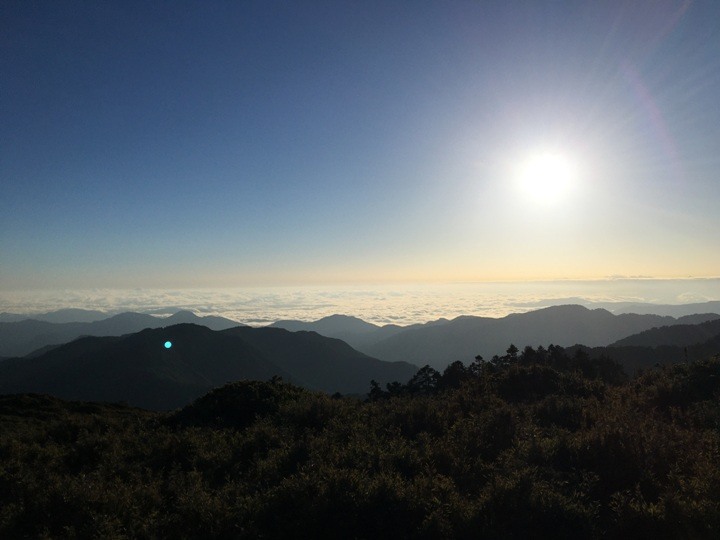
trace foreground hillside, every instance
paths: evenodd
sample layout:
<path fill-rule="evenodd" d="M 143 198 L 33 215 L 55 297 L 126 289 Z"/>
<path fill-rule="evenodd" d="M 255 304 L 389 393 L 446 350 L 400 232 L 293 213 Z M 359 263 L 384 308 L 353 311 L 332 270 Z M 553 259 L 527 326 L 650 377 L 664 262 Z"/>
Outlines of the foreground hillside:
<path fill-rule="evenodd" d="M 239 382 L 219 388 L 172 415 L 118 406 L 64 402 L 43 396 L 7 396 L 0 399 L 0 537 L 143 537 L 280 538 L 298 537 L 375 538 L 717 538 L 720 533 L 720 359 L 651 370 L 628 383 L 619 367 L 608 360 L 568 357 L 561 348 L 514 350 L 488 363 L 453 364 L 442 374 L 426 367 L 405 384 L 372 385 L 369 401 L 333 398 L 284 383 Z"/>

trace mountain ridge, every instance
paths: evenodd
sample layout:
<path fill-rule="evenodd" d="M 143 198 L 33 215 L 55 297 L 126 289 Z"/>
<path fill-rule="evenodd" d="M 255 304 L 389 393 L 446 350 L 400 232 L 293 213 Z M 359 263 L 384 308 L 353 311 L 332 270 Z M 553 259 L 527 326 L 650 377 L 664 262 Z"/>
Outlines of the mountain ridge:
<path fill-rule="evenodd" d="M 32 314 L 20 314 L 5 312 L 0 313 L 0 322 L 16 322 L 29 319 L 55 323 L 76 322 L 94 322 L 111 316 L 111 314 L 97 310 L 90 310 L 78 308 L 63 308 L 49 312 Z"/>
<path fill-rule="evenodd" d="M 137 332 L 146 328 L 157 328 L 182 323 L 199 324 L 214 330 L 221 330 L 242 324 L 222 317 L 210 316 L 200 317 L 189 311 L 180 311 L 166 318 L 162 318 L 135 312 L 125 312 L 111 316 L 101 320 L 87 323 L 81 322 L 55 323 L 30 319 L 13 322 L 0 322 L 0 357 L 25 356 L 45 347 L 66 343 L 82 336 L 117 336 Z"/>
<path fill-rule="evenodd" d="M 577 305 L 551 307 L 524 313 L 513 314 L 497 319 L 469 317 L 456 318 L 444 325 L 409 330 L 378 342 L 362 350 L 372 356 L 390 361 L 404 358 L 420 365 L 428 364 L 440 369 L 457 360 L 468 362 L 478 354 L 486 358 L 501 354 L 511 342 L 521 348 L 527 345 L 550 344 L 569 346 L 580 343 L 590 346 L 605 346 L 622 338 L 653 327 L 676 324 L 678 319 L 654 315 L 621 314 L 617 316 L 602 308 L 590 309 Z"/>
<path fill-rule="evenodd" d="M 702 343 L 711 339 L 720 334 L 720 317 L 697 324 L 678 324 L 670 326 L 655 327 L 619 340 L 611 344 L 610 347 L 634 346 L 649 347 L 670 346 L 685 347 Z"/>
<path fill-rule="evenodd" d="M 417 366 L 406 363 L 391 364 L 364 355 L 343 342 L 313 333 L 294 333 L 280 329 L 260 329 L 241 327 L 215 331 L 203 326 L 185 323 L 118 336 L 92 336 L 80 338 L 32 358 L 11 358 L 0 362 L 0 393 L 45 393 L 66 399 L 98 401 L 124 401 L 133 405 L 153 409 L 172 409 L 183 405 L 220 385 L 242 379 L 265 380 L 278 376 L 312 390 L 361 394 L 367 392 L 372 378 L 384 384 L 397 379 L 406 380 L 416 372 Z M 268 342 L 261 334 L 272 331 L 272 339 Z"/>
<path fill-rule="evenodd" d="M 675 317 L 646 314 L 614 314 L 603 308 L 591 308 L 570 304 L 562 306 L 554 306 L 523 313 L 515 313 L 499 318 L 462 315 L 451 320 L 443 319 L 406 326 L 391 324 L 380 326 L 352 316 L 337 314 L 309 322 L 288 320 L 277 321 L 268 328 L 283 328 L 293 331 L 314 331 L 326 337 L 339 339 L 369 356 L 388 361 L 407 361 L 421 365 L 428 364 L 440 369 L 454 360 L 471 361 L 477 354 L 487 358 L 503 352 L 511 341 L 519 346 L 553 343 L 567 347 L 579 343 L 590 346 L 606 346 L 637 333 L 658 327 L 699 322 L 720 318 L 717 314 L 694 314 Z M 199 324 L 218 330 L 241 326 L 238 322 L 215 316 L 200 317 L 187 310 L 181 310 L 168 317 L 160 318 L 141 313 L 127 312 L 90 323 L 56 323 L 28 320 L 11 323 L 0 323 L 0 358 L 30 355 L 36 357 L 61 344 L 84 335 L 121 335 L 177 323 Z"/>

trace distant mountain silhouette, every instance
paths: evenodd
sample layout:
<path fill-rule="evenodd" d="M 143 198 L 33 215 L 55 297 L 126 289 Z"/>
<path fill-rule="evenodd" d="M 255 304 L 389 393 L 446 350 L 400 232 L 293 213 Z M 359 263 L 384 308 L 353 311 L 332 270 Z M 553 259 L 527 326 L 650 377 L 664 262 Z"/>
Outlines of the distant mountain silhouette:
<path fill-rule="evenodd" d="M 611 346 L 637 346 L 646 347 L 671 346 L 683 347 L 700 344 L 720 335 L 720 317 L 713 320 L 707 321 L 700 324 L 680 324 L 650 329 L 637 334 L 632 335 L 612 343 Z M 678 321 L 687 319 L 682 318 Z"/>
<path fill-rule="evenodd" d="M 368 356 L 356 350 L 341 340 L 322 336 L 314 332 L 292 332 L 278 328 L 260 328 L 238 327 L 224 331 L 226 334 L 238 336 L 254 346 L 280 367 L 298 377 L 307 388 L 346 393 L 364 393 L 368 391 L 370 380 L 375 380 L 381 384 L 396 381 L 406 381 L 416 373 L 418 366 L 403 361 L 395 362 L 384 362 Z"/>
<path fill-rule="evenodd" d="M 27 319 L 30 316 L 19 314 L 6 312 L 2 312 L 0 315 L 0 323 L 7 322 L 16 322 Z"/>
<path fill-rule="evenodd" d="M 212 330 L 222 330 L 243 325 L 240 323 L 223 317 L 210 315 L 206 316 L 199 316 L 188 310 L 181 310 L 166 318 L 161 319 L 163 326 L 186 323 L 205 326 Z"/>
<path fill-rule="evenodd" d="M 576 350 L 581 350 L 591 358 L 607 357 L 619 363 L 627 374 L 634 375 L 638 370 L 652 368 L 658 365 L 674 364 L 676 363 L 698 361 L 720 354 L 720 333 L 708 340 L 687 346 L 671 345 L 644 346 L 636 345 L 615 345 L 604 347 L 589 347 L 582 345 L 573 346 L 566 349 L 567 353 L 571 355 L 575 354 Z"/>
<path fill-rule="evenodd" d="M 184 324 L 161 329 L 149 329 L 133 334 L 117 337 L 85 337 L 54 349 L 37 358 L 4 360 L 0 365 L 0 393 L 34 392 L 51 394 L 61 398 L 99 401 L 123 401 L 146 408 L 161 409 L 178 407 L 201 395 L 217 385 L 243 378 L 266 380 L 274 375 L 290 376 L 248 344 L 200 326 Z M 163 345 L 166 340 L 171 340 L 174 346 L 168 350 Z"/>
<path fill-rule="evenodd" d="M 65 308 L 45 313 L 29 315 L 17 314 L 4 312 L 0 314 L 0 322 L 16 322 L 29 319 L 55 323 L 82 322 L 93 322 L 108 318 L 108 314 L 102 311 L 73 308 Z"/>
<path fill-rule="evenodd" d="M 706 322 L 715 320 L 720 319 L 720 314 L 714 313 L 700 313 L 696 314 L 681 316 L 677 318 L 677 324 L 686 324 L 690 325 L 699 324 Z"/>
<path fill-rule="evenodd" d="M 374 324 L 368 323 L 356 317 L 344 315 L 337 314 L 325 317 L 313 322 L 306 322 L 295 320 L 279 320 L 269 326 L 274 327 L 283 328 L 290 331 L 314 331 L 323 335 L 327 335 L 341 333 L 350 333 L 359 334 L 377 331 L 380 327 Z"/>
<path fill-rule="evenodd" d="M 145 314 L 126 312 L 102 320 L 88 323 L 81 322 L 71 323 L 54 323 L 30 319 L 21 321 L 0 323 L 0 357 L 23 356 L 48 346 L 66 343 L 81 336 L 117 336 L 137 332 L 146 328 L 157 328 L 174 324 L 185 323 L 200 324 L 214 330 L 223 330 L 241 324 L 221 317 L 199 317 L 188 311 L 181 311 L 169 317 L 161 318 Z"/>
<path fill-rule="evenodd" d="M 418 368 L 409 364 L 389 364 L 363 355 L 339 340 L 323 337 L 313 333 L 293 333 L 279 329 L 258 329 L 238 327 L 222 331 L 213 331 L 205 327 L 191 324 L 180 324 L 160 329 L 146 329 L 139 332 L 118 337 L 85 337 L 55 348 L 35 358 L 13 358 L 0 362 L 0 393 L 47 393 L 61 398 L 97 401 L 124 401 L 137 406 L 154 409 L 172 409 L 186 404 L 217 386 L 240 379 L 266 380 L 276 375 L 309 388 L 329 392 L 366 393 L 373 378 L 383 383 L 398 379 L 407 381 Z M 173 342 L 170 349 L 163 347 L 166 340 Z"/>
<path fill-rule="evenodd" d="M 551 344 L 568 346 L 580 343 L 589 346 L 604 346 L 630 335 L 658 326 L 677 324 L 677 320 L 671 317 L 629 314 L 615 315 L 603 309 L 590 309 L 576 305 L 551 307 L 521 314 L 512 314 L 502 318 L 491 318 L 463 316 L 444 324 L 408 329 L 368 347 L 360 348 L 367 354 L 388 361 L 406 360 L 419 365 L 428 364 L 440 370 L 457 359 L 469 363 L 478 353 L 487 359 L 496 354 L 502 354 L 511 342 L 521 348 L 527 345 Z"/>
<path fill-rule="evenodd" d="M 640 314 L 652 314 L 665 316 L 680 317 L 696 314 L 708 314 L 706 313 L 720 314 L 720 301 L 707 301 L 707 302 L 684 304 L 660 304 L 629 302 L 589 302 L 584 304 L 591 308 L 603 308 L 615 314 L 631 313 Z"/>
<path fill-rule="evenodd" d="M 421 365 L 428 364 L 440 370 L 454 360 L 470 361 L 479 354 L 488 359 L 497 354 L 502 354 L 511 342 L 518 346 L 554 343 L 558 345 L 568 346 L 580 343 L 592 346 L 604 346 L 625 337 L 654 327 L 680 324 L 699 323 L 720 317 L 713 313 L 685 315 L 677 319 L 669 316 L 628 314 L 615 315 L 604 309 L 590 309 L 576 304 L 550 307 L 520 314 L 512 314 L 502 318 L 462 316 L 450 321 L 445 319 L 403 327 L 395 325 L 377 326 L 354 317 L 335 315 L 311 322 L 285 320 L 274 323 L 271 327 L 279 327 L 294 331 L 314 331 L 322 335 L 341 339 L 360 351 L 387 361 L 406 361 Z M 684 312 L 692 309 L 685 306 L 670 306 Z M 694 304 L 706 308 L 714 303 Z"/>
<path fill-rule="evenodd" d="M 282 328 L 291 331 L 312 331 L 327 337 L 332 337 L 344 341 L 356 349 L 361 350 L 383 340 L 410 329 L 444 324 L 448 322 L 445 318 L 422 324 L 415 324 L 407 326 L 402 326 L 391 324 L 380 326 L 366 322 L 358 318 L 344 315 L 333 315 L 309 322 L 294 320 L 279 320 L 268 327 Z"/>

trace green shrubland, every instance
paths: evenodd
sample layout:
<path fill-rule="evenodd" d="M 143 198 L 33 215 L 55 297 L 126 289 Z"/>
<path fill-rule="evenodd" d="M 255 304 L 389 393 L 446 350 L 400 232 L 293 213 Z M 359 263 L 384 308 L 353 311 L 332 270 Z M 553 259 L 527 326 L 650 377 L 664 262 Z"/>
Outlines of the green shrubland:
<path fill-rule="evenodd" d="M 551 346 L 547 349 L 508 349 L 507 355 L 466 365 L 454 362 L 442 374 L 426 366 L 405 384 L 370 385 L 367 400 L 309 392 L 278 380 L 266 382 L 239 381 L 217 389 L 183 409 L 167 415 L 118 405 L 68 402 L 37 395 L 0 397 L 0 537 L 135 538 L 282 538 L 602 538 L 720 538 L 720 359 L 649 370 L 629 380 L 610 359 L 592 360 Z"/>

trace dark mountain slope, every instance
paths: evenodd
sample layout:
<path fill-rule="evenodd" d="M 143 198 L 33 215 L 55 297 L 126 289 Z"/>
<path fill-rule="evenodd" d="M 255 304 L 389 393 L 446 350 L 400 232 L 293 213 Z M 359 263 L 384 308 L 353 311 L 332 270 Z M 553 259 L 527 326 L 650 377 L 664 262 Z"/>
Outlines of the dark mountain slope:
<path fill-rule="evenodd" d="M 29 319 L 55 323 L 82 322 L 93 322 L 108 318 L 108 314 L 102 311 L 73 308 L 64 308 L 54 311 L 30 315 L 17 314 L 4 312 L 0 314 L 0 322 L 15 322 Z"/>
<path fill-rule="evenodd" d="M 627 374 L 632 375 L 643 369 L 648 369 L 660 365 L 674 364 L 697 361 L 720 355 L 720 333 L 706 341 L 686 346 L 668 345 L 648 346 L 630 345 L 599 347 L 589 347 L 581 345 L 572 346 L 567 349 L 568 354 L 572 355 L 579 349 L 593 359 L 604 357 L 612 359 L 621 365 Z"/>
<path fill-rule="evenodd" d="M 715 300 L 700 303 L 682 304 L 660 304 L 644 303 L 622 302 L 594 302 L 590 305 L 604 308 L 616 314 L 625 313 L 648 314 L 653 314 L 665 316 L 679 317 L 688 316 L 696 314 L 715 313 L 716 314 L 720 313 L 720 301 Z"/>
<path fill-rule="evenodd" d="M 321 335 L 342 340 L 356 348 L 377 340 L 375 336 L 383 329 L 379 326 L 366 322 L 356 317 L 336 314 L 310 322 L 295 320 L 280 320 L 268 326 L 272 328 L 279 328 L 295 332 L 303 331 L 316 332 Z"/>
<path fill-rule="evenodd" d="M 379 326 L 365 322 L 360 319 L 343 315 L 334 315 L 314 321 L 280 320 L 268 326 L 274 328 L 281 328 L 292 331 L 312 331 L 324 336 L 340 339 L 358 350 L 365 350 L 383 340 L 411 329 L 442 325 L 448 323 L 448 320 L 443 318 L 422 324 L 415 324 L 407 326 L 401 326 L 394 324 Z"/>
<path fill-rule="evenodd" d="M 0 322 L 0 356 L 22 356 L 47 345 L 64 343 L 82 335 L 80 328 L 82 323 L 53 324 L 48 322 L 32 320 L 25 320 L 14 322 Z"/>
<path fill-rule="evenodd" d="M 183 405 L 219 385 L 239 379 L 267 380 L 276 374 L 294 380 L 292 376 L 271 362 L 252 346 L 235 337 L 212 331 L 204 327 L 184 324 L 161 329 L 147 329 L 135 334 L 118 337 L 86 337 L 59 347 L 35 359 L 16 359 L 6 360 L 0 364 L 0 393 L 34 392 L 51 394 L 62 398 L 98 401 L 125 401 L 133 405 L 153 409 L 172 409 Z M 166 349 L 163 344 L 167 339 L 173 342 L 172 348 Z"/>
<path fill-rule="evenodd" d="M 627 314 L 616 316 L 603 309 L 592 310 L 576 305 L 551 307 L 521 314 L 513 314 L 499 319 L 476 317 L 459 317 L 443 325 L 409 329 L 376 344 L 365 348 L 363 352 L 388 361 L 407 360 L 419 365 L 428 364 L 440 369 L 457 360 L 470 361 L 479 354 L 487 359 L 496 354 L 502 354 L 511 342 L 519 347 L 553 343 L 557 345 L 567 346 L 580 343 L 592 346 L 606 345 L 628 335 L 660 325 L 674 324 L 676 320 L 671 317 Z"/>
<path fill-rule="evenodd" d="M 682 316 L 677 318 L 677 324 L 686 324 L 693 325 L 715 320 L 720 319 L 720 315 L 716 313 L 699 313 L 695 314 Z"/>
<path fill-rule="evenodd" d="M 406 381 L 416 373 L 418 367 L 405 363 L 387 363 L 364 355 L 341 341 L 306 332 L 293 333 L 281 329 L 237 327 L 222 331 L 214 331 L 199 325 L 182 324 L 159 329 L 149 329 L 119 337 L 83 337 L 34 357 L 6 359 L 0 365 L 0 394 L 25 392 L 46 393 L 68 399 L 100 401 L 124 401 L 137 406 L 154 409 L 171 409 L 185 404 L 217 386 L 242 379 L 265 380 L 277 376 L 315 390 L 362 394 L 369 390 L 371 378 L 382 384 L 396 380 Z M 173 344 L 168 350 L 164 345 L 167 339 Z"/>
<path fill-rule="evenodd" d="M 204 326 L 212 330 L 223 330 L 237 326 L 245 326 L 240 323 L 220 316 L 198 316 L 192 312 L 187 310 L 181 310 L 170 316 L 161 320 L 163 326 L 178 324 L 195 324 Z"/>
<path fill-rule="evenodd" d="M 34 320 L 26 320 L 15 322 L 0 323 L 0 356 L 24 356 L 47 346 L 66 343 L 81 336 L 115 336 L 138 332 L 146 328 L 158 328 L 180 323 L 189 323 L 203 325 L 215 330 L 222 330 L 240 324 L 221 317 L 199 317 L 188 311 L 181 311 L 166 319 L 144 314 L 128 312 L 90 323 L 65 323 L 59 324 Z"/>
<path fill-rule="evenodd" d="M 345 393 L 366 393 L 369 388 L 369 382 L 373 379 L 382 384 L 394 381 L 406 381 L 416 373 L 417 366 L 404 362 L 384 362 L 368 356 L 354 349 L 341 340 L 325 337 L 313 332 L 291 332 L 278 328 L 262 328 L 236 327 L 222 333 L 240 337 L 260 350 L 276 364 L 301 379 L 308 388 Z"/>
<path fill-rule="evenodd" d="M 509 343 L 536 345 L 540 343 L 606 345 L 622 337 L 656 326 L 678 323 L 673 317 L 627 314 L 616 316 L 603 309 L 590 309 L 575 305 L 550 307 L 527 313 L 510 315 L 501 319 L 467 316 L 459 317 L 451 321 L 443 319 L 425 324 L 405 327 L 390 325 L 379 327 L 368 324 L 351 317 L 335 316 L 312 322 L 290 321 L 279 321 L 273 325 L 296 331 L 301 329 L 315 331 L 322 335 L 339 338 L 371 356 L 389 361 L 408 361 L 418 365 L 429 364 L 441 369 L 454 360 L 470 361 L 477 353 L 487 358 L 505 351 Z M 691 320 L 698 320 L 696 315 Z"/>
<path fill-rule="evenodd" d="M 699 324 L 680 324 L 655 328 L 635 334 L 614 342 L 611 346 L 633 346 L 654 347 L 666 345 L 683 347 L 703 343 L 720 334 L 720 319 L 716 319 Z"/>
<path fill-rule="evenodd" d="M 336 314 L 322 318 L 312 322 L 307 322 L 295 320 L 281 320 L 269 325 L 270 327 L 281 328 L 291 331 L 314 331 L 322 335 L 333 337 L 338 333 L 345 334 L 359 334 L 371 332 L 378 330 L 379 326 L 366 322 L 356 317 Z"/>

